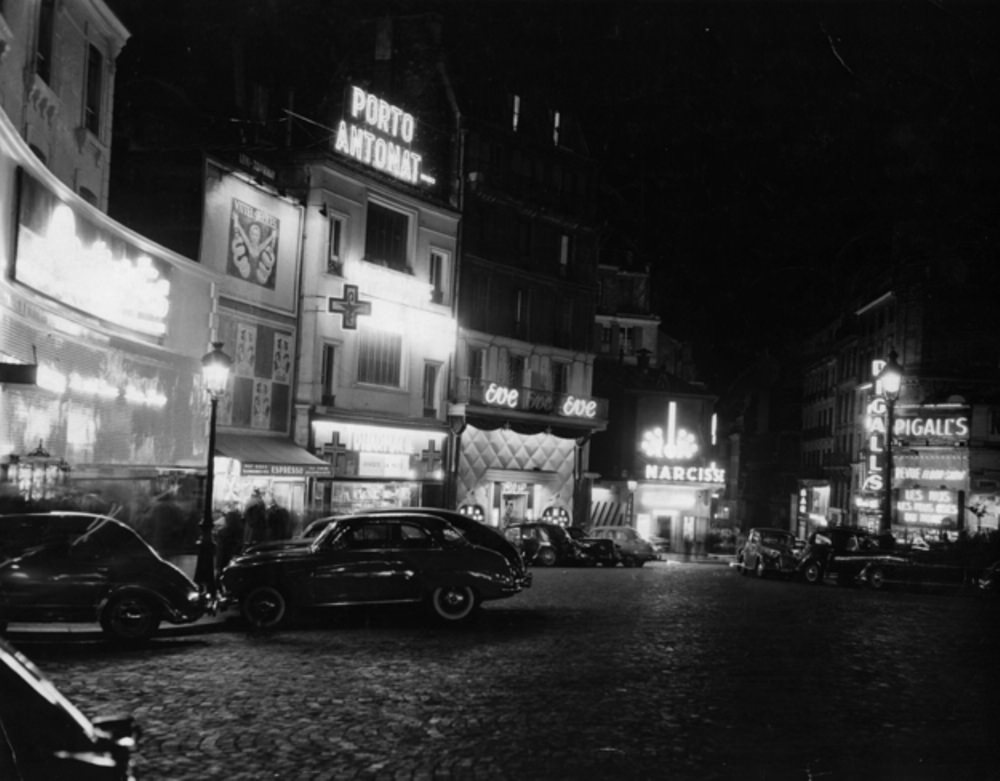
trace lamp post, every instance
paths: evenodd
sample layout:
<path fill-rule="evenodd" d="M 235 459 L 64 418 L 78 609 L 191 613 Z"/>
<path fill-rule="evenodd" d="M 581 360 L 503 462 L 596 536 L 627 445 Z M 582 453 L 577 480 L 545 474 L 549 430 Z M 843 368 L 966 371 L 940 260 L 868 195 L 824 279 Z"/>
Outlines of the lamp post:
<path fill-rule="evenodd" d="M 902 376 L 902 368 L 897 360 L 897 352 L 891 349 L 887 363 L 875 378 L 886 402 L 885 463 L 884 491 L 879 531 L 883 533 L 891 532 L 892 522 L 892 486 L 894 466 L 893 461 L 893 447 L 894 407 L 900 391 Z"/>
<path fill-rule="evenodd" d="M 232 359 L 222 351 L 223 342 L 212 342 L 213 349 L 201 359 L 204 384 L 210 398 L 210 412 L 208 452 L 203 517 L 200 526 L 201 530 L 195 576 L 195 582 L 213 597 L 216 591 L 215 564 L 215 546 L 213 536 L 214 519 L 213 514 L 214 460 L 216 445 L 216 429 L 218 400 L 226 390 Z"/>

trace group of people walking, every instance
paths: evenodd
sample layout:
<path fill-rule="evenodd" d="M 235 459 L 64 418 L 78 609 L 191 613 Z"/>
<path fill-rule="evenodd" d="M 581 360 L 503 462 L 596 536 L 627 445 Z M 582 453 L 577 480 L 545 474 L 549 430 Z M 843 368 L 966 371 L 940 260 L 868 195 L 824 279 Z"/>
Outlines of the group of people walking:
<path fill-rule="evenodd" d="M 236 506 L 232 507 L 224 513 L 221 526 L 216 532 L 216 563 L 217 571 L 221 571 L 231 559 L 245 548 L 258 543 L 286 539 L 292 535 L 292 517 L 288 509 L 278 504 L 272 497 L 268 504 L 258 490 L 253 495 L 242 512 Z"/>

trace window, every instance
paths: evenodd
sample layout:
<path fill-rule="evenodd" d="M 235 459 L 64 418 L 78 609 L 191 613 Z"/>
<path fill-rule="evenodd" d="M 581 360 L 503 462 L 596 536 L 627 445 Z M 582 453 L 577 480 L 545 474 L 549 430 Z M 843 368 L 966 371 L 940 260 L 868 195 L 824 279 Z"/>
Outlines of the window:
<path fill-rule="evenodd" d="M 365 257 L 369 262 L 385 265 L 397 271 L 406 271 L 408 266 L 407 239 L 409 220 L 407 215 L 369 201 L 367 215 Z"/>
<path fill-rule="evenodd" d="M 611 326 L 607 324 L 602 324 L 601 328 L 600 345 L 600 351 L 603 353 L 608 353 L 611 351 L 612 331 Z"/>
<path fill-rule="evenodd" d="M 344 220 L 340 217 L 331 215 L 328 219 L 328 242 L 327 265 L 327 272 L 341 275 L 343 270 L 342 246 L 344 227 Z"/>
<path fill-rule="evenodd" d="M 95 46 L 91 45 L 88 48 L 86 82 L 85 86 L 84 121 L 85 128 L 94 135 L 99 137 L 100 129 L 102 94 L 103 72 L 104 67 L 102 54 Z"/>
<path fill-rule="evenodd" d="M 423 405 L 425 417 L 435 417 L 437 413 L 437 382 L 439 371 L 439 364 L 425 363 L 424 369 L 423 386 Z"/>
<path fill-rule="evenodd" d="M 526 361 L 524 356 L 520 355 L 510 355 L 508 362 L 508 386 L 511 388 L 519 388 L 523 386 L 525 373 Z"/>
<path fill-rule="evenodd" d="M 42 0 L 39 12 L 38 29 L 38 37 L 36 42 L 35 61 L 35 71 L 39 78 L 48 84 L 52 74 L 52 62 L 54 23 L 55 0 Z"/>
<path fill-rule="evenodd" d="M 634 353 L 635 349 L 635 327 L 626 327 L 621 329 L 621 349 L 625 354 L 630 355 Z"/>
<path fill-rule="evenodd" d="M 566 276 L 568 269 L 571 251 L 571 236 L 563 234 L 560 240 L 560 246 L 559 267 L 561 276 Z"/>
<path fill-rule="evenodd" d="M 554 145 L 558 146 L 560 140 L 561 116 L 559 111 L 555 111 L 553 115 L 553 141 Z"/>
<path fill-rule="evenodd" d="M 553 362 L 551 366 L 552 376 L 552 389 L 553 393 L 556 398 L 564 394 L 568 391 L 569 381 L 569 374 L 570 364 L 563 362 Z"/>
<path fill-rule="evenodd" d="M 446 259 L 446 255 L 442 252 L 438 250 L 431 250 L 429 261 L 429 280 L 432 286 L 432 303 L 441 303 L 444 297 L 443 288 L 443 276 Z"/>
<path fill-rule="evenodd" d="M 324 344 L 322 348 L 321 373 L 321 404 L 324 406 L 334 406 L 335 400 L 335 389 L 336 345 L 330 344 Z"/>
<path fill-rule="evenodd" d="M 521 109 L 521 100 L 518 94 L 513 95 L 512 108 L 512 129 L 515 133 L 518 131 Z"/>
<path fill-rule="evenodd" d="M 391 387 L 400 387 L 400 374 L 402 346 L 402 335 L 371 329 L 367 329 L 361 332 L 359 347 L 358 382 Z"/>
<path fill-rule="evenodd" d="M 468 374 L 471 379 L 476 380 L 480 380 L 484 379 L 485 360 L 485 351 L 481 348 L 470 346 L 468 349 Z"/>

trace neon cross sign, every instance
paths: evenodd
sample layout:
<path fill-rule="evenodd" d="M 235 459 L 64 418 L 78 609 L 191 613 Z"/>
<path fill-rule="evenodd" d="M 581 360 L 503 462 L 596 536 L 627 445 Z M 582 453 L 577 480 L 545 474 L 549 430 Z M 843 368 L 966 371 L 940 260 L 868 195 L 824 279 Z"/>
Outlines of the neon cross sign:
<path fill-rule="evenodd" d="M 342 298 L 329 297 L 329 312 L 342 314 L 342 328 L 346 330 L 357 330 L 357 315 L 370 315 L 372 308 L 371 302 L 359 300 L 358 285 L 346 284 L 343 287 L 343 294 Z"/>

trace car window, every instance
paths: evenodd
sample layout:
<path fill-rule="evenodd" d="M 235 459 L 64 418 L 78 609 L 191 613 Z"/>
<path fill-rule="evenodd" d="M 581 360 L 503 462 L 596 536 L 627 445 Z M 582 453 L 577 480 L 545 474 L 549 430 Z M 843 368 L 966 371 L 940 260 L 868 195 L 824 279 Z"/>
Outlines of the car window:
<path fill-rule="evenodd" d="M 391 545 L 392 537 L 391 533 L 392 529 L 391 525 L 384 523 L 363 523 L 351 527 L 345 533 L 342 538 L 347 547 L 356 548 L 383 548 Z"/>
<path fill-rule="evenodd" d="M 405 548 L 429 548 L 434 547 L 434 540 L 427 530 L 416 524 L 403 522 L 399 526 L 401 546 Z M 456 532 L 455 536 L 461 538 Z"/>

